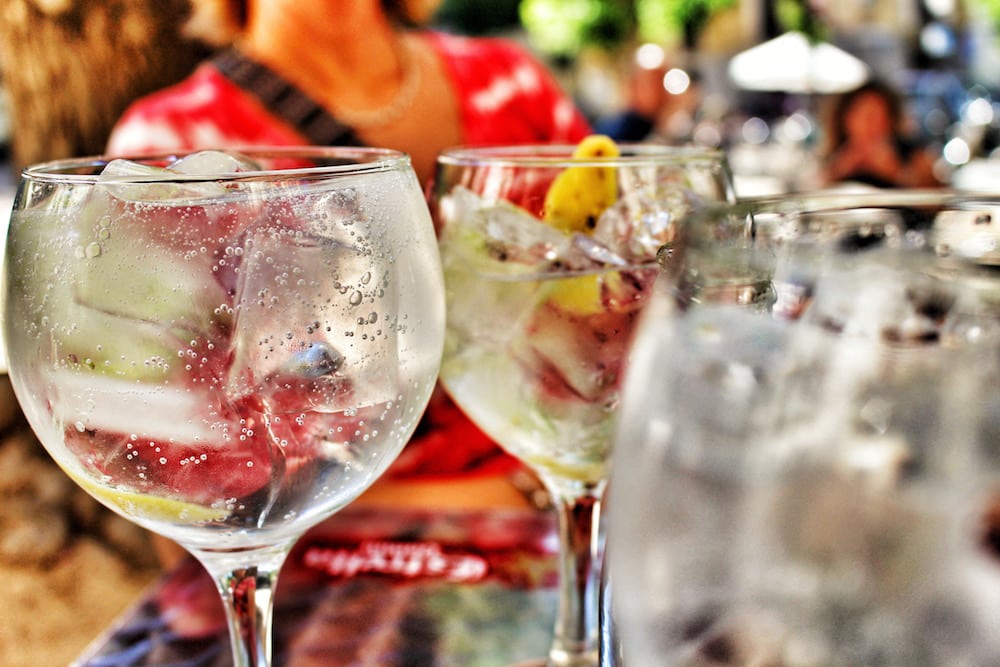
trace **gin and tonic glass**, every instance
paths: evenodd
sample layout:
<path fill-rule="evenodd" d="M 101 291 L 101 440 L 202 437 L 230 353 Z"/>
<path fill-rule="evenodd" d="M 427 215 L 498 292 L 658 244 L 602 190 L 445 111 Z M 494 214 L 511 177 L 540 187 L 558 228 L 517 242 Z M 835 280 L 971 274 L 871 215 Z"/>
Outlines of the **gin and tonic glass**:
<path fill-rule="evenodd" d="M 386 149 L 258 149 L 237 154 L 212 151 L 138 160 L 81 159 L 42 164 L 24 170 L 16 197 L 6 249 L 6 339 L 12 383 L 28 420 L 51 456 L 74 481 L 117 513 L 186 547 L 211 572 L 226 603 L 235 665 L 263 667 L 270 663 L 272 599 L 277 573 L 291 546 L 304 531 L 351 502 L 387 468 L 415 428 L 437 377 L 444 334 L 443 282 L 433 228 L 422 192 L 406 156 Z"/>
<path fill-rule="evenodd" d="M 553 644 L 544 665 L 564 666 L 596 665 L 599 651 L 600 511 L 609 469 L 613 429 L 633 331 L 657 273 L 657 250 L 672 238 L 677 220 L 698 201 L 731 198 L 730 176 L 722 153 L 709 149 L 638 145 L 620 147 L 620 156 L 573 158 L 574 146 L 520 146 L 454 149 L 439 156 L 432 198 L 446 280 L 447 330 L 441 380 L 456 404 L 494 440 L 538 474 L 556 507 L 561 545 L 558 608 Z"/>
<path fill-rule="evenodd" d="M 610 496 L 609 553 L 624 664 L 681 666 L 740 665 L 858 667 L 986 666 L 1000 664 L 1000 645 L 996 629 L 1000 597 L 1000 350 L 1000 198 L 945 192 L 889 191 L 752 201 L 695 213 L 681 227 L 639 331 L 625 391 Z"/>

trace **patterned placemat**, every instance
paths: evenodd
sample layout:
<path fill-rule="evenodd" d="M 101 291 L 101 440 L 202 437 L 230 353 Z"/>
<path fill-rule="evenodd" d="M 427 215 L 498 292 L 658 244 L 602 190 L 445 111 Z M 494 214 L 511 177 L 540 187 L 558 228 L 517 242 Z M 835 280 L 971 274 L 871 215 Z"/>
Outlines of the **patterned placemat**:
<path fill-rule="evenodd" d="M 555 554 L 557 543 L 551 516 L 530 510 L 437 513 L 361 508 L 345 510 L 309 532 L 296 546 L 280 576 L 275 600 L 274 667 L 397 665 L 414 666 L 497 666 L 541 656 L 549 647 L 555 610 Z M 157 582 L 142 599 L 73 664 L 77 667 L 221 667 L 232 665 L 222 608 L 209 577 L 198 563 L 188 559 Z"/>

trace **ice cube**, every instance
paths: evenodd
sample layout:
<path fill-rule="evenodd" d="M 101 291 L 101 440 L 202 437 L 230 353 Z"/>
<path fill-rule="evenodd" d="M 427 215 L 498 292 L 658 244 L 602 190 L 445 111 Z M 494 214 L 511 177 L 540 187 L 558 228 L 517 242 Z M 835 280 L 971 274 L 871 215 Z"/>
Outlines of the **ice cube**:
<path fill-rule="evenodd" d="M 571 238 L 566 257 L 567 265 L 572 268 L 584 269 L 617 266 L 624 266 L 629 263 L 622 257 L 608 248 L 598 240 L 587 234 L 576 233 Z"/>
<path fill-rule="evenodd" d="M 62 369 L 48 369 L 43 377 L 53 389 L 50 400 L 50 408 L 61 424 L 74 427 L 78 431 L 98 431 L 120 439 L 124 448 L 132 434 L 147 440 L 152 439 L 165 442 L 179 442 L 198 447 L 221 448 L 225 446 L 218 423 L 203 416 L 211 413 L 212 400 L 210 395 L 153 383 L 137 383 L 130 380 L 93 373 Z"/>
<path fill-rule="evenodd" d="M 496 201 L 483 198 L 463 187 L 457 186 L 441 204 L 446 219 L 458 221 L 484 236 L 489 242 L 494 255 L 501 256 L 506 260 L 528 264 L 546 264 L 567 256 L 570 240 L 564 233 L 540 220 L 525 210 L 507 201 Z"/>
<path fill-rule="evenodd" d="M 165 199 L 173 196 L 176 190 L 176 186 L 169 184 L 157 183 L 156 180 L 165 176 L 167 171 L 163 168 L 125 159 L 116 159 L 109 162 L 102 171 L 99 178 L 104 187 L 95 190 L 95 195 L 99 192 L 105 192 L 113 198 L 129 201 L 141 201 L 147 199 Z"/>
<path fill-rule="evenodd" d="M 128 202 L 173 203 L 217 198 L 225 194 L 226 190 L 221 184 L 210 181 L 186 181 L 178 176 L 191 175 L 169 169 L 120 158 L 109 162 L 98 176 L 104 191 L 114 198 Z"/>
<path fill-rule="evenodd" d="M 217 184 L 175 184 L 159 182 L 142 183 L 144 179 L 159 179 L 169 175 L 167 169 L 123 159 L 116 159 L 108 163 L 100 177 L 109 190 L 95 189 L 84 208 L 86 215 L 79 218 L 79 246 L 75 249 L 73 300 L 82 306 L 124 319 L 120 328 L 135 326 L 134 321 L 148 322 L 169 330 L 183 331 L 185 336 L 207 334 L 218 319 L 212 312 L 227 300 L 227 294 L 216 278 L 216 259 L 211 253 L 190 253 L 181 248 L 184 243 L 206 245 L 206 238 L 196 237 L 194 233 L 217 234 L 216 227 L 200 216 L 211 217 L 211 210 L 186 206 L 135 207 L 129 204 L 137 198 L 159 202 L 161 197 L 174 197 L 183 189 L 219 191 Z M 127 184 L 118 179 L 133 180 Z"/>
<path fill-rule="evenodd" d="M 509 350 L 526 374 L 534 379 L 542 399 L 550 400 L 548 409 L 557 409 L 554 402 L 584 402 L 596 406 L 608 407 L 616 404 L 633 331 L 657 273 L 656 268 L 621 271 L 612 270 L 549 281 L 547 298 L 520 321 L 509 342 Z M 598 410 L 592 416 L 601 420 Z"/>
<path fill-rule="evenodd" d="M 100 175 L 102 181 L 117 179 L 128 179 L 138 177 L 158 177 L 163 176 L 166 170 L 161 167 L 121 158 L 110 160 L 105 166 Z"/>
<path fill-rule="evenodd" d="M 113 197 L 105 187 L 68 189 L 67 197 L 51 198 L 31 214 L 44 216 L 47 224 L 19 226 L 14 245 L 20 257 L 15 263 L 17 274 L 39 286 L 38 302 L 64 313 L 73 326 L 44 328 L 55 362 L 73 367 L 87 367 L 99 374 L 136 379 L 165 379 L 184 369 L 174 362 L 178 348 L 191 340 L 212 337 L 221 318 L 214 312 L 229 296 L 215 278 L 215 259 L 208 253 L 184 253 L 155 235 L 154 224 L 160 224 L 169 234 L 184 237 L 179 220 L 192 213 L 164 207 L 155 215 L 149 210 L 141 212 Z M 117 159 L 108 166 L 106 178 L 159 176 L 161 169 Z M 25 319 L 34 326 L 42 326 L 44 312 L 34 308 Z"/>
<path fill-rule="evenodd" d="M 282 210 L 290 196 L 286 190 L 266 181 L 225 179 L 234 172 L 253 169 L 256 165 L 240 156 L 216 151 L 204 151 L 186 156 L 167 168 L 121 159 L 111 161 L 100 176 L 101 184 L 92 193 L 91 236 L 105 237 L 113 233 L 119 240 L 127 239 L 133 253 L 144 247 L 175 255 L 175 265 L 182 257 L 185 261 L 210 265 L 201 275 L 212 275 L 226 290 L 231 290 L 235 281 L 232 273 L 237 260 L 232 255 L 231 240 L 238 239 L 242 231 L 260 218 L 272 217 L 275 210 Z M 155 266 L 157 258 L 148 258 L 146 263 Z"/>
<path fill-rule="evenodd" d="M 243 257 L 235 300 L 235 317 L 227 391 L 232 399 L 256 393 L 274 413 L 346 411 L 389 401 L 398 394 L 399 374 L 397 331 L 386 322 L 386 315 L 396 313 L 395 292 L 385 284 L 392 279 L 390 263 L 380 263 L 373 254 L 334 239 L 281 228 L 259 227 L 250 230 L 243 242 Z"/>
<path fill-rule="evenodd" d="M 608 407 L 616 403 L 632 330 L 638 318 L 638 311 L 598 314 L 577 314 L 566 310 L 551 302 L 535 310 L 511 340 L 509 350 L 527 374 L 537 382 L 539 398 L 578 401 L 595 405 L 594 417 L 598 417 L 596 406 Z M 549 408 L 554 410 L 554 404 L 549 402 Z"/>
<path fill-rule="evenodd" d="M 261 170 L 261 166 L 248 157 L 239 153 L 214 150 L 206 150 L 190 154 L 181 158 L 167 167 L 170 172 L 194 175 L 205 175 L 212 176 L 235 173 Z"/>
<path fill-rule="evenodd" d="M 655 260 L 659 249 L 674 239 L 677 222 L 691 209 L 694 198 L 693 193 L 679 187 L 671 188 L 657 186 L 627 191 L 600 216 L 592 236 L 614 253 L 633 263 L 641 263 Z"/>
<path fill-rule="evenodd" d="M 338 179 L 336 186 L 327 192 L 318 187 L 312 187 L 307 195 L 297 196 L 293 195 L 282 201 L 281 210 L 276 214 L 288 219 L 290 223 L 301 227 L 305 233 L 349 246 L 362 242 L 370 233 L 370 221 L 365 210 L 364 184 L 351 188 L 348 179 Z"/>
<path fill-rule="evenodd" d="M 566 256 L 569 243 L 568 237 L 559 231 L 512 204 L 502 202 L 492 207 L 481 209 L 477 216 L 487 236 L 508 258 L 525 263 L 539 263 L 548 262 Z"/>

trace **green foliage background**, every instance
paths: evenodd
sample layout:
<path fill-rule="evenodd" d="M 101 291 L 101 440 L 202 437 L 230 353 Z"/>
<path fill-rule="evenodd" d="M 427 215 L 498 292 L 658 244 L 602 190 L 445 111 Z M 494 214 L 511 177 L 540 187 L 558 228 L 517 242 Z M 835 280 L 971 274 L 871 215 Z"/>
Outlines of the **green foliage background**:
<path fill-rule="evenodd" d="M 735 5 L 739 0 L 446 0 L 438 15 L 438 24 L 468 34 L 487 34 L 523 27 L 537 48 L 553 56 L 573 56 L 586 46 L 595 46 L 612 49 L 635 39 L 665 43 L 694 39 L 714 13 Z"/>

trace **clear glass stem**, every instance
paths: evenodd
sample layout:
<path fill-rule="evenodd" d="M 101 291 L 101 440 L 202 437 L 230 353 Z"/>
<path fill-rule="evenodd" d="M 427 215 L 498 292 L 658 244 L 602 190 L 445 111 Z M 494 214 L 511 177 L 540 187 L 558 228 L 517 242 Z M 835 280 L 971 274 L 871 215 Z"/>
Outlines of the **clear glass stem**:
<path fill-rule="evenodd" d="M 229 553 L 198 551 L 194 552 L 212 576 L 221 595 L 224 603 L 232 649 L 234 667 L 269 667 L 271 663 L 272 645 L 272 625 L 274 592 L 279 571 L 289 551 L 288 547 L 281 547 L 238 553 Z"/>
<path fill-rule="evenodd" d="M 553 644 L 547 661 L 550 667 L 593 667 L 599 662 L 599 593 L 601 578 L 599 527 L 603 487 L 567 490 L 555 484 L 548 484 L 557 513 L 560 544 L 559 567 L 559 599 Z"/>

